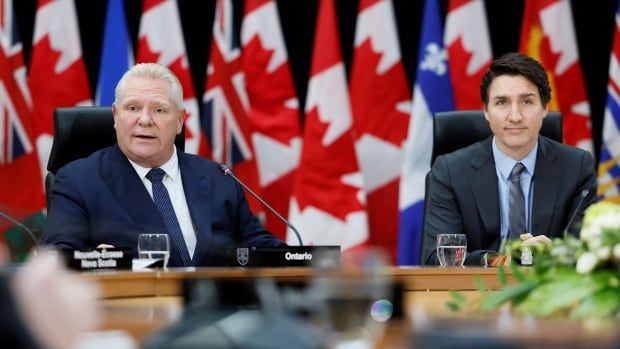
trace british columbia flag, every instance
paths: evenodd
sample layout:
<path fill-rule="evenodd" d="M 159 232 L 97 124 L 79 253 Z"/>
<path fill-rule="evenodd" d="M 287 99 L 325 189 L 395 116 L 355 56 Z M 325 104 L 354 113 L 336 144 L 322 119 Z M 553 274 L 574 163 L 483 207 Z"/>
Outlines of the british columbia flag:
<path fill-rule="evenodd" d="M 608 84 L 607 89 L 607 101 L 605 110 L 604 119 L 602 142 L 598 172 L 598 195 L 605 200 L 617 203 L 620 203 L 620 96 L 620 1 L 618 1 L 615 17 L 614 38 L 610 59 Z"/>

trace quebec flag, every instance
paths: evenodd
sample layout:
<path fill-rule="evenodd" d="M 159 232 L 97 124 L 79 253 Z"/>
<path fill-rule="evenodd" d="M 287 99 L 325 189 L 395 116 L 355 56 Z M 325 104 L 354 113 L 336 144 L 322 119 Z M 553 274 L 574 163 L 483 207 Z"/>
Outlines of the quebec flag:
<path fill-rule="evenodd" d="M 425 184 L 425 178 L 430 168 L 430 162 L 432 150 L 433 116 L 437 112 L 454 110 L 454 100 L 448 70 L 447 53 L 443 43 L 443 26 L 439 9 L 439 1 L 427 0 L 425 3 L 416 74 L 416 82 L 414 86 L 412 114 L 410 119 L 408 135 L 405 144 L 399 196 L 399 228 L 398 265 L 419 265 L 422 232 Z"/>

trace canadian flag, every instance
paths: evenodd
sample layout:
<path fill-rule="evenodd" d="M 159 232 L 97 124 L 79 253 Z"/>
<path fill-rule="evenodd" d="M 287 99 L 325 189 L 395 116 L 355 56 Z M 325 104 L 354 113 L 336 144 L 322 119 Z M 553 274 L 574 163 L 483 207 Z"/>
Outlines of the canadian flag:
<path fill-rule="evenodd" d="M 299 163 L 301 148 L 299 105 L 292 78 L 288 61 L 288 56 L 282 33 L 276 2 L 272 0 L 246 0 L 245 5 L 245 13 L 242 24 L 241 35 L 242 50 L 240 63 L 245 79 L 245 83 L 249 104 L 248 115 L 253 133 L 251 137 L 254 148 L 261 196 L 279 212 L 288 213 L 294 177 Z M 263 210 L 259 215 L 264 215 L 266 228 L 279 237 L 284 239 L 286 235 L 286 226 L 274 215 Z"/>
<path fill-rule="evenodd" d="M 561 111 L 563 119 L 563 129 L 564 143 L 582 148 L 593 153 L 590 113 L 590 108 L 581 69 L 570 0 L 526 0 L 520 43 L 520 51 L 529 55 L 540 62 L 547 71 L 551 82 L 552 96 L 550 111 Z"/>
<path fill-rule="evenodd" d="M 136 56 L 136 63 L 151 62 L 158 63 L 168 67 L 177 77 L 182 85 L 184 98 L 183 103 L 187 113 L 187 118 L 185 122 L 185 152 L 209 156 L 208 146 L 200 131 L 200 123 L 198 103 L 191 77 L 176 0 L 144 0 L 139 32 L 138 45 Z"/>
<path fill-rule="evenodd" d="M 333 0 L 320 0 L 312 61 L 305 109 L 306 117 L 303 139 L 304 145 L 296 178 L 289 213 L 290 221 L 298 227 L 306 243 L 317 244 L 340 245 L 343 250 L 364 246 L 368 240 L 368 227 L 365 196 L 362 176 L 356 157 L 352 132 L 353 118 L 351 112 L 344 66 L 341 58 L 339 37 Z M 287 242 L 292 243 L 296 242 L 294 235 L 289 231 Z"/>
<path fill-rule="evenodd" d="M 39 156 L 41 174 L 41 178 L 44 178 L 53 138 L 53 112 L 55 108 L 83 105 L 92 105 L 91 94 L 85 67 L 83 60 L 75 9 L 73 0 L 39 0 L 35 20 L 33 44 L 29 74 L 29 84 L 33 102 L 37 151 Z"/>
<path fill-rule="evenodd" d="M 355 146 L 363 177 L 364 188 L 367 195 L 367 207 L 370 233 L 368 245 L 383 247 L 395 261 L 398 238 L 398 229 L 399 211 L 398 206 L 399 182 L 403 157 L 403 145 L 407 135 L 411 105 L 411 94 L 402 62 L 395 22 L 392 0 L 362 0 L 359 4 L 359 10 L 354 44 L 355 48 L 352 65 L 350 85 L 350 97 L 356 138 Z"/>
<path fill-rule="evenodd" d="M 479 91 L 479 87 L 482 77 L 489 67 L 492 59 L 492 51 L 491 47 L 484 2 L 480 0 L 450 0 L 449 4 L 444 33 L 444 44 L 448 52 L 448 63 L 455 101 L 456 108 L 460 110 L 481 109 L 482 103 Z"/>

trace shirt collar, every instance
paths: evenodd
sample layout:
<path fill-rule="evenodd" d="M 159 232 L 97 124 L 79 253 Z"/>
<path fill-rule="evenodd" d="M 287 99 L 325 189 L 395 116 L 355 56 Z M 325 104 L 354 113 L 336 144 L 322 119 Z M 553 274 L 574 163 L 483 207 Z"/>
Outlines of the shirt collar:
<path fill-rule="evenodd" d="M 170 159 L 161 166 L 159 166 L 166 174 L 174 180 L 176 179 L 179 173 L 178 157 L 176 156 L 177 150 L 176 152 L 176 147 L 173 147 L 173 153 Z M 133 167 L 139 176 L 141 180 L 145 180 L 147 173 L 152 169 L 147 167 L 143 167 L 130 159 L 128 159 L 130 163 Z"/>
<path fill-rule="evenodd" d="M 503 179 L 508 179 L 513 168 L 517 162 L 521 162 L 525 167 L 525 171 L 531 176 L 533 176 L 535 169 L 537 149 L 538 149 L 538 142 L 536 142 L 534 146 L 531 150 L 526 156 L 526 157 L 519 161 L 516 160 L 503 153 L 496 144 L 496 138 L 497 137 L 493 136 L 492 147 L 493 156 L 497 167 Z"/>

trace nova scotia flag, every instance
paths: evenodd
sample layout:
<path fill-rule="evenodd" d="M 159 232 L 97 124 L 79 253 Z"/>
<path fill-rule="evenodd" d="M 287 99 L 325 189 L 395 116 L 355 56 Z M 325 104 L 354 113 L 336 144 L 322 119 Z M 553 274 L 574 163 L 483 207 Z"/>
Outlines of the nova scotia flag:
<path fill-rule="evenodd" d="M 422 230 L 425 184 L 425 177 L 430 168 L 430 162 L 432 149 L 433 115 L 438 112 L 454 110 L 454 100 L 448 70 L 447 55 L 443 42 L 443 27 L 439 7 L 439 2 L 432 0 L 427 0 L 424 7 L 422 30 L 417 64 L 416 81 L 414 86 L 412 115 L 410 119 L 408 135 L 405 145 L 404 159 L 400 183 L 399 206 L 400 215 L 399 224 L 398 265 L 412 265 L 419 264 L 420 247 Z"/>
<path fill-rule="evenodd" d="M 101 61 L 97 87 L 96 90 L 96 105 L 103 106 L 111 106 L 114 100 L 114 91 L 117 83 L 123 74 L 133 63 L 134 59 L 128 32 L 124 8 L 122 0 L 109 0 L 105 22 Z"/>

